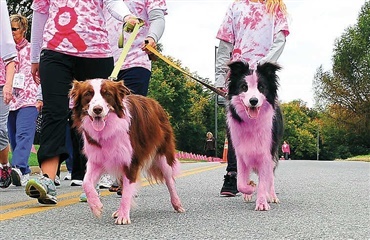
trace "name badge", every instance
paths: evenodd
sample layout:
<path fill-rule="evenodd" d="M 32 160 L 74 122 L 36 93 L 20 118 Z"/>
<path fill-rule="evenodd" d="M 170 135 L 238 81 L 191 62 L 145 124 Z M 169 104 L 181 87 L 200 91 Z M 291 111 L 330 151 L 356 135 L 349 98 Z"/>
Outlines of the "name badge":
<path fill-rule="evenodd" d="M 22 73 L 15 73 L 13 81 L 13 88 L 24 89 L 25 83 L 25 75 Z"/>

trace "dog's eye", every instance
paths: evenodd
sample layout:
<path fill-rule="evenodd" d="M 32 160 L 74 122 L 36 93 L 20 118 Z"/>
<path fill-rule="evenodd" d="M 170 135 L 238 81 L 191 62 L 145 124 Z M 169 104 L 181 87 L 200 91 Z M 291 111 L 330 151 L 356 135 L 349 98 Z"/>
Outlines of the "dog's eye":
<path fill-rule="evenodd" d="M 265 87 L 261 84 L 258 85 L 258 89 L 260 92 L 264 91 Z"/>
<path fill-rule="evenodd" d="M 243 91 L 247 91 L 248 89 L 248 85 L 247 84 L 243 84 L 242 86 L 241 84 L 241 90 Z"/>
<path fill-rule="evenodd" d="M 93 92 L 91 91 L 86 91 L 83 96 L 85 97 L 89 97 L 93 96 Z"/>
<path fill-rule="evenodd" d="M 106 91 L 101 94 L 106 97 L 110 97 L 113 95 L 108 91 Z"/>

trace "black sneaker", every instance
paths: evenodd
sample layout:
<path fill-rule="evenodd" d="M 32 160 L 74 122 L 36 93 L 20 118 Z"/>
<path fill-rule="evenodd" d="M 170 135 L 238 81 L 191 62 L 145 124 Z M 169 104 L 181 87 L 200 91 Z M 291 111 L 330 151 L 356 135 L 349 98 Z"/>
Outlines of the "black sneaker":
<path fill-rule="evenodd" d="M 238 192 L 239 192 L 237 189 L 237 183 L 236 172 L 230 172 L 225 175 L 224 176 L 224 183 L 220 192 L 221 195 L 224 196 L 235 197 Z"/>

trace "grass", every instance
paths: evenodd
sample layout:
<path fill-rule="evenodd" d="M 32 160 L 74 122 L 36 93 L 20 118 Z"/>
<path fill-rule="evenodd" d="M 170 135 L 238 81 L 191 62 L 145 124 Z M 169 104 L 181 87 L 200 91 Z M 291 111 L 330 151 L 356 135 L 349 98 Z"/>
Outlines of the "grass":
<path fill-rule="evenodd" d="M 366 155 L 363 155 L 357 156 L 350 158 L 344 160 L 348 161 L 359 161 L 370 162 L 370 154 Z"/>

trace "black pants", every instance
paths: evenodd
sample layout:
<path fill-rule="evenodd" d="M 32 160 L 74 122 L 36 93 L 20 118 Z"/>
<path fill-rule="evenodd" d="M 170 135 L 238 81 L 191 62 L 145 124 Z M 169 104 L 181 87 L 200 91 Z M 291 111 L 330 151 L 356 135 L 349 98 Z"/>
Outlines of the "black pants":
<path fill-rule="evenodd" d="M 227 131 L 228 147 L 227 164 L 227 166 L 226 171 L 228 172 L 235 171 L 236 173 L 237 169 L 237 162 L 235 153 L 235 149 L 234 149 L 230 135 L 230 132 L 228 127 L 227 126 Z"/>
<path fill-rule="evenodd" d="M 40 60 L 40 74 L 43 98 L 44 103 L 43 108 L 43 116 L 42 129 L 40 137 L 40 148 L 38 152 L 38 156 L 39 166 L 46 159 L 59 156 L 61 162 L 68 158 L 68 151 L 65 143 L 66 135 L 66 128 L 68 123 L 69 111 L 69 99 L 68 95 L 72 86 L 71 84 L 74 79 L 81 81 L 94 78 L 107 78 L 111 73 L 113 69 L 113 58 L 85 58 L 68 55 L 49 50 L 42 50 Z M 74 146 L 74 152 L 81 152 L 80 146 Z"/>

